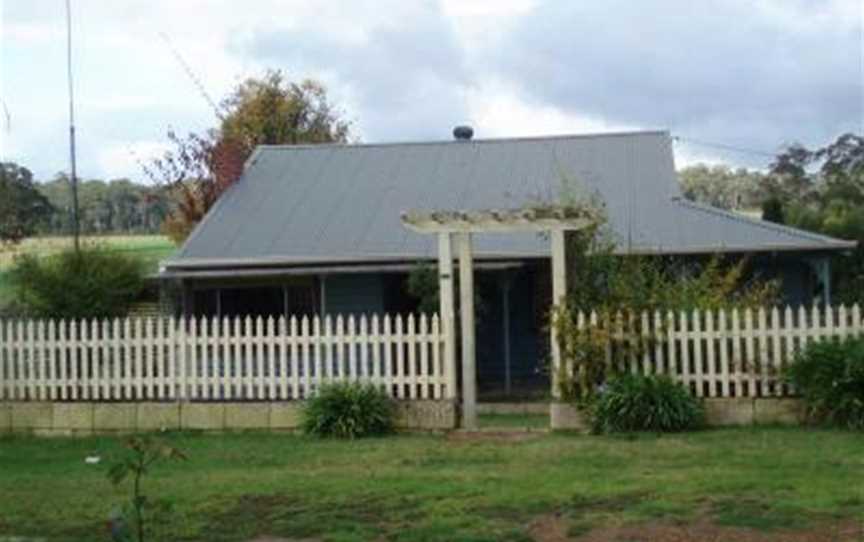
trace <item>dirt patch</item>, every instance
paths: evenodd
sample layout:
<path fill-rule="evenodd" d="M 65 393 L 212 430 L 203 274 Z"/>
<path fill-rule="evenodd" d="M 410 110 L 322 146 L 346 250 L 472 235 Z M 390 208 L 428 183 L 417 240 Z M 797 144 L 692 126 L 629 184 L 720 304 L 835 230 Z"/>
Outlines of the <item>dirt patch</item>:
<path fill-rule="evenodd" d="M 561 540 L 576 540 L 582 542 L 816 542 L 850 542 L 864 540 L 864 523 L 853 521 L 824 525 L 804 530 L 787 530 L 759 531 L 747 528 L 722 526 L 707 520 L 700 520 L 686 524 L 675 524 L 663 522 L 647 523 L 618 527 L 608 527 L 593 529 L 581 536 L 570 538 L 541 537 L 531 532 L 537 542 L 551 542 Z M 566 535 L 567 518 L 557 518 L 558 525 L 547 525 L 538 534 L 546 536 L 550 533 L 559 533 L 563 528 Z"/>
<path fill-rule="evenodd" d="M 250 542 L 320 542 L 322 539 L 314 538 L 305 538 L 301 539 L 291 538 L 282 538 L 276 537 L 262 536 L 249 541 Z"/>
<path fill-rule="evenodd" d="M 570 522 L 560 513 L 555 513 L 542 516 L 533 521 L 529 526 L 528 533 L 535 542 L 565 542 L 572 539 L 568 535 Z"/>
<path fill-rule="evenodd" d="M 621 512 L 642 502 L 649 499 L 651 495 L 649 492 L 637 491 L 604 496 L 588 496 L 580 494 L 576 494 L 571 498 L 570 505 L 573 509 L 581 512 L 590 511 L 615 512 Z"/>
<path fill-rule="evenodd" d="M 454 431 L 447 434 L 447 440 L 454 442 L 520 442 L 538 439 L 545 434 L 544 432 L 532 431 L 515 430 L 513 431 Z"/>

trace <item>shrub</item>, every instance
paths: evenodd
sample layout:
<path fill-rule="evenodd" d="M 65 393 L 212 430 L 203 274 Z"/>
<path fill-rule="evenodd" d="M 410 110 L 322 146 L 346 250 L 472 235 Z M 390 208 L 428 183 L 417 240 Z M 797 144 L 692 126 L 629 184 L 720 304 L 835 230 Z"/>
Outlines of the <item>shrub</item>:
<path fill-rule="evenodd" d="M 381 390 L 373 385 L 356 383 L 336 383 L 322 386 L 316 395 L 307 401 L 303 411 L 303 429 L 308 434 L 324 437 L 349 438 L 350 439 L 387 434 L 393 431 L 394 423 L 394 406 L 391 399 Z"/>
<path fill-rule="evenodd" d="M 135 257 L 97 247 L 82 247 L 79 253 L 70 249 L 54 255 L 39 257 L 31 255 L 17 257 L 9 275 L 13 290 L 13 302 L 26 316 L 48 318 L 94 318 L 123 316 L 144 287 L 144 272 L 140 261 Z"/>
<path fill-rule="evenodd" d="M 703 423 L 704 415 L 702 404 L 681 385 L 664 376 L 622 375 L 610 380 L 605 390 L 601 392 L 590 408 L 593 430 L 599 433 L 606 433 L 638 431 L 675 432 L 698 428 Z"/>
<path fill-rule="evenodd" d="M 793 385 L 805 402 L 808 418 L 813 422 L 844 427 L 852 429 L 864 429 L 864 338 L 857 338 L 840 342 L 836 341 L 827 341 L 812 343 L 806 347 L 786 371 L 786 380 Z"/>

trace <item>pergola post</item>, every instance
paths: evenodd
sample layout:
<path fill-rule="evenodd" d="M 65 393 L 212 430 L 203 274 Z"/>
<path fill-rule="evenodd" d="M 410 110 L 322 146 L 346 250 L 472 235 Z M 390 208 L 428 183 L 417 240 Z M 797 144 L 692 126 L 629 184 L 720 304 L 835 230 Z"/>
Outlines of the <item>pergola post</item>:
<path fill-rule="evenodd" d="M 473 211 L 414 211 L 401 213 L 402 223 L 411 230 L 420 233 L 439 233 L 439 272 L 441 304 L 441 317 L 448 342 L 445 346 L 448 367 L 455 366 L 454 319 L 447 314 L 454 312 L 452 275 L 451 239 L 455 237 L 458 247 L 460 282 L 461 359 L 462 375 L 461 391 L 463 428 L 472 430 L 477 428 L 476 402 L 477 398 L 474 301 L 471 233 L 513 233 L 530 231 L 550 233 L 552 253 L 553 304 L 562 304 L 566 299 L 565 231 L 585 229 L 597 223 L 599 218 L 592 208 L 553 206 L 549 208 Z M 562 361 L 553 324 L 551 335 L 553 397 L 559 398 L 558 374 Z M 452 383 L 455 392 L 455 369 L 448 376 L 448 383 Z"/>
<path fill-rule="evenodd" d="M 438 264 L 439 286 L 439 312 L 441 320 L 441 329 L 444 336 L 444 367 L 447 390 L 446 397 L 454 400 L 457 396 L 456 353 L 455 348 L 455 310 L 452 249 L 452 234 L 448 232 L 440 232 L 438 236 Z"/>
<path fill-rule="evenodd" d="M 552 263 L 552 299 L 553 307 L 562 304 L 566 301 L 567 288 L 566 281 L 566 264 L 565 233 L 564 229 L 555 229 L 550 231 Z M 552 371 L 551 378 L 553 399 L 560 399 L 559 375 L 560 369 L 562 363 L 561 354 L 554 322 L 550 320 L 550 333 L 552 361 Z"/>
<path fill-rule="evenodd" d="M 477 430 L 476 394 L 476 367 L 475 334 L 474 296 L 473 279 L 473 262 L 471 232 L 458 233 L 459 266 L 460 278 L 460 312 L 462 351 L 462 414 L 463 428 L 470 430 Z"/>

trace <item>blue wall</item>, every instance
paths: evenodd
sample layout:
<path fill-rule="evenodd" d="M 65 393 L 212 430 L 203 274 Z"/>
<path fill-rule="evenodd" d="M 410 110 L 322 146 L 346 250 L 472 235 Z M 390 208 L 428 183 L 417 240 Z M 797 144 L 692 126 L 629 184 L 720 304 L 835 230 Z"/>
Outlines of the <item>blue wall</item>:
<path fill-rule="evenodd" d="M 383 283 L 382 276 L 375 274 L 342 274 L 327 276 L 325 288 L 325 313 L 330 314 L 379 314 L 384 312 L 383 295 Z"/>
<path fill-rule="evenodd" d="M 535 291 L 534 270 L 524 269 L 512 274 L 509 295 L 511 371 L 511 378 L 514 383 L 543 378 L 540 372 L 542 364 L 540 348 L 542 332 L 536 320 L 537 311 Z M 478 315 L 477 334 L 477 355 L 478 385 L 482 388 L 492 384 L 503 384 L 505 377 L 504 321 L 502 292 L 499 273 L 479 273 L 478 282 L 483 305 L 483 312 Z"/>

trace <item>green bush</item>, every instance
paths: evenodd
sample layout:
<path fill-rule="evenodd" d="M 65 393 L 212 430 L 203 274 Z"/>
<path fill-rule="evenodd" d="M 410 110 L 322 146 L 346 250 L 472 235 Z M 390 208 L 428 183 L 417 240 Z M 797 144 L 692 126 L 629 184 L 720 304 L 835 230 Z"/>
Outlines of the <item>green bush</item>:
<path fill-rule="evenodd" d="M 351 439 L 386 434 L 392 432 L 394 427 L 394 404 L 385 392 L 372 385 L 356 383 L 336 383 L 322 386 L 316 395 L 309 399 L 303 409 L 303 428 L 306 433 L 321 437 L 347 438 Z"/>
<path fill-rule="evenodd" d="M 593 430 L 598 433 L 608 433 L 638 431 L 675 432 L 695 429 L 702 425 L 704 418 L 704 412 L 701 402 L 695 398 L 680 384 L 665 376 L 622 375 L 614 378 L 608 382 L 606 389 L 600 393 L 590 408 Z"/>
<path fill-rule="evenodd" d="M 806 347 L 786 371 L 786 380 L 793 385 L 805 402 L 808 416 L 813 422 L 855 429 L 864 429 L 864 338 L 857 338 L 840 342 L 836 341 L 827 341 L 812 343 Z"/>
<path fill-rule="evenodd" d="M 13 292 L 13 303 L 24 316 L 47 318 L 96 318 L 124 316 L 144 287 L 144 272 L 141 262 L 135 257 L 97 247 L 82 247 L 81 251 L 68 250 L 48 256 L 23 255 L 16 259 L 9 274 Z"/>

